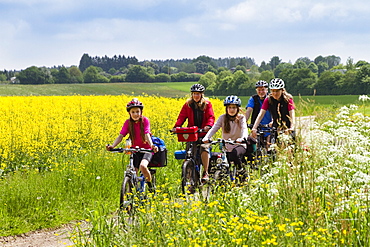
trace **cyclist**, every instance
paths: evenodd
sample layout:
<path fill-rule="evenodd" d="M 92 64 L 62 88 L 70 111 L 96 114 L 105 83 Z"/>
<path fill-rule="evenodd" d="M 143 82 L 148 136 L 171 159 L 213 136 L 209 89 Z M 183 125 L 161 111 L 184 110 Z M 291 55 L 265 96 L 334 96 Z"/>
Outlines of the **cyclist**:
<path fill-rule="evenodd" d="M 226 113 L 220 116 L 217 120 L 215 124 L 209 131 L 203 139 L 203 142 L 208 143 L 211 137 L 222 127 L 222 138 L 225 140 L 231 140 L 240 143 L 240 144 L 231 144 L 227 143 L 226 146 L 227 151 L 226 155 L 229 162 L 234 162 L 234 164 L 238 170 L 242 170 L 242 164 L 245 160 L 244 161 L 244 157 L 247 152 L 247 145 L 241 143 L 243 140 L 248 138 L 248 130 L 246 122 L 244 115 L 240 113 L 241 101 L 239 97 L 233 95 L 225 97 L 224 104 Z"/>
<path fill-rule="evenodd" d="M 112 149 L 118 145 L 127 134 L 128 134 L 132 142 L 131 146 L 135 147 L 137 146 L 141 148 L 147 149 L 151 149 L 155 152 L 159 151 L 158 150 L 157 146 L 154 145 L 151 138 L 150 125 L 149 119 L 143 116 L 142 114 L 144 106 L 137 98 L 134 98 L 127 104 L 126 109 L 130 116 L 130 118 L 125 121 L 120 133 L 113 143 L 112 145 L 107 145 L 106 148 L 108 151 Z M 135 153 L 133 163 L 136 170 L 140 169 L 140 170 L 144 176 L 150 191 L 154 188 L 151 182 L 152 179 L 151 174 L 148 168 L 148 165 L 152 158 L 153 154 L 151 153 Z"/>
<path fill-rule="evenodd" d="M 253 126 L 262 106 L 263 102 L 268 95 L 268 84 L 267 82 L 263 80 L 258 80 L 255 85 L 256 91 L 257 94 L 251 96 L 246 107 L 246 114 L 245 114 L 247 123 L 251 115 L 251 125 Z M 269 111 L 266 111 L 266 112 L 264 116 L 261 121 L 262 126 L 263 125 L 270 125 L 272 124 L 272 120 L 271 115 Z M 269 138 L 270 133 L 269 132 L 265 132 L 264 137 L 266 138 L 267 142 L 268 144 L 269 142 L 270 136 Z M 253 161 L 254 159 L 253 155 L 249 154 L 248 159 L 249 161 Z"/>
<path fill-rule="evenodd" d="M 257 94 L 251 96 L 246 107 L 246 119 L 247 123 L 248 121 L 251 115 L 252 116 L 251 121 L 251 123 L 253 126 L 262 106 L 263 102 L 268 95 L 268 84 L 267 82 L 263 80 L 258 80 L 255 85 L 256 91 Z M 265 125 L 269 124 L 272 120 L 271 115 L 269 111 L 266 111 L 266 112 L 262 120 L 261 119 L 261 124 Z"/>
<path fill-rule="evenodd" d="M 213 108 L 211 102 L 206 98 L 204 96 L 205 87 L 200 84 L 195 84 L 190 87 L 191 96 L 186 102 L 183 106 L 180 112 L 176 122 L 173 129 L 174 132 L 176 127 L 181 127 L 186 120 L 188 120 L 188 127 L 196 126 L 206 132 L 213 126 L 215 119 Z M 200 144 L 200 150 L 201 158 L 204 169 L 202 176 L 203 183 L 209 179 L 208 175 L 209 157 L 210 153 L 209 146 L 201 142 L 201 138 L 205 137 L 205 133 L 201 132 L 203 133 L 199 133 L 199 139 L 196 144 Z M 191 143 L 187 143 L 187 149 L 190 144 Z M 196 148 L 196 145 L 193 146 Z"/>
<path fill-rule="evenodd" d="M 275 78 L 270 81 L 269 87 L 271 92 L 268 96 L 264 101 L 260 111 L 254 124 L 252 130 L 252 137 L 256 138 L 257 132 L 257 128 L 259 124 L 264 116 L 267 110 L 269 110 L 272 116 L 273 120 L 273 126 L 279 130 L 283 130 L 287 133 L 291 133 L 294 138 L 295 118 L 295 107 L 292 95 L 286 92 L 285 88 L 285 84 L 283 80 L 278 78 Z"/>

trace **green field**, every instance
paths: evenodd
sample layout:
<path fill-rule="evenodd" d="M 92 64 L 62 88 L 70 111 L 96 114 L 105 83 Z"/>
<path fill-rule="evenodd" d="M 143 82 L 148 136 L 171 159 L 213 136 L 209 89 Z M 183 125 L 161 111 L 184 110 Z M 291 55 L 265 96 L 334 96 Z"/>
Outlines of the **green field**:
<path fill-rule="evenodd" d="M 156 95 L 166 97 L 185 97 L 189 95 L 189 89 L 195 82 L 169 82 L 167 83 L 107 83 L 85 84 L 54 84 L 32 85 L 8 84 L 0 84 L 0 96 L 40 96 L 61 95 L 65 96 L 72 95 L 122 95 L 122 94 L 139 96 L 144 94 L 147 95 Z M 370 114 L 370 107 L 368 103 L 364 105 L 358 101 L 358 95 L 333 95 L 321 96 L 294 96 L 294 100 L 297 107 L 296 116 L 313 115 L 317 115 L 318 112 L 326 112 L 330 114 L 334 113 L 336 109 L 344 105 L 356 104 L 360 106 L 360 111 L 365 114 Z M 242 106 L 245 107 L 250 97 L 248 96 L 241 96 Z M 226 96 L 212 96 L 223 100 Z"/>
<path fill-rule="evenodd" d="M 150 95 L 158 95 L 166 97 L 183 97 L 188 93 L 189 89 L 195 82 L 189 82 L 173 83 L 128 83 L 84 84 L 53 84 L 31 85 L 9 84 L 0 84 L 0 96 L 28 96 L 35 95 L 33 96 L 64 95 L 115 95 L 128 94 L 141 95 L 142 93 Z"/>
<path fill-rule="evenodd" d="M 158 95 L 166 97 L 182 97 L 188 95 L 189 89 L 195 82 L 170 82 L 168 83 L 116 83 L 80 84 L 54 84 L 32 85 L 8 84 L 0 84 L 0 96 L 37 96 L 42 95 L 46 96 L 51 95 L 115 95 L 128 94 L 141 95 L 142 93 L 150 95 Z M 360 104 L 358 100 L 359 95 L 330 95 L 328 96 L 295 96 L 294 99 L 296 103 L 303 101 L 314 104 L 327 105 L 337 105 Z M 241 96 L 241 98 L 243 105 L 247 104 L 249 96 Z M 218 96 L 218 98 L 222 99 L 226 96 Z"/>

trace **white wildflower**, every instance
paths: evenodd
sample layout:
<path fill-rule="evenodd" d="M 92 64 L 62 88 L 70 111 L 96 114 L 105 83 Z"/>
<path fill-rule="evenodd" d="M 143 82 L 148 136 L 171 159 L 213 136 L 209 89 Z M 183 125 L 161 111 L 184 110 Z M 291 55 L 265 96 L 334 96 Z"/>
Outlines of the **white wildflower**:
<path fill-rule="evenodd" d="M 370 100 L 370 97 L 366 96 L 368 95 L 360 95 L 358 100 L 360 101 L 364 101 L 362 102 L 369 100 Z"/>

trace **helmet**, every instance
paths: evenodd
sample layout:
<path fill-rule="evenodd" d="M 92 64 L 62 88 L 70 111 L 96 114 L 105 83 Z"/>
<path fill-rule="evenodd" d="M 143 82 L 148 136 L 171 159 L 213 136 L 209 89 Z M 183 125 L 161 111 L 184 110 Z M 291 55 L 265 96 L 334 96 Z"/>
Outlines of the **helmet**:
<path fill-rule="evenodd" d="M 129 103 L 127 103 L 126 107 L 127 111 L 130 111 L 131 108 L 137 107 L 141 109 L 142 111 L 144 107 L 144 106 L 137 98 L 133 98 Z"/>
<path fill-rule="evenodd" d="M 224 106 L 226 106 L 232 104 L 238 105 L 240 108 L 241 104 L 241 101 L 239 97 L 234 95 L 230 95 L 232 96 L 227 96 L 224 101 Z"/>
<path fill-rule="evenodd" d="M 270 82 L 269 87 L 271 89 L 283 89 L 285 86 L 285 84 L 283 80 L 278 78 L 274 78 L 276 79 L 272 79 Z"/>
<path fill-rule="evenodd" d="M 196 84 L 192 85 L 192 86 L 190 90 L 192 92 L 199 92 L 203 93 L 205 91 L 205 87 L 203 85 L 199 84 Z"/>
<path fill-rule="evenodd" d="M 266 87 L 267 88 L 268 87 L 268 83 L 267 82 L 263 80 L 260 80 L 256 82 L 255 86 L 256 88 L 259 87 Z"/>

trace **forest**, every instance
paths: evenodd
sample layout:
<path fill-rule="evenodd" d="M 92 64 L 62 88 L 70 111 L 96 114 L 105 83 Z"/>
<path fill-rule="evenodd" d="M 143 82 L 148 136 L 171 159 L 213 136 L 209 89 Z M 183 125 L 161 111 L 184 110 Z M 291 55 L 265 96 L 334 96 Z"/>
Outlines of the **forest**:
<path fill-rule="evenodd" d="M 7 83 L 34 84 L 75 83 L 93 83 L 138 82 L 187 82 L 191 81 L 198 82 L 206 86 L 208 95 L 225 95 L 234 94 L 243 96 L 253 94 L 255 81 L 262 80 L 269 81 L 273 78 L 279 77 L 285 81 L 287 91 L 295 95 L 339 95 L 362 94 L 369 92 L 370 78 L 370 64 L 366 61 L 361 60 L 355 63 L 350 56 L 343 64 L 340 57 L 334 55 L 326 56 L 318 56 L 312 60 L 307 57 L 298 58 L 295 62 L 284 62 L 277 56 L 273 56 L 268 62 L 262 61 L 260 65 L 256 64 L 253 58 L 243 57 L 214 58 L 203 55 L 193 59 L 185 58 L 181 59 L 153 60 L 140 61 L 135 57 L 128 57 L 121 55 L 110 57 L 93 57 L 83 53 L 78 66 L 55 66 L 51 68 L 32 66 L 20 71 L 0 71 L 0 82 Z"/>

